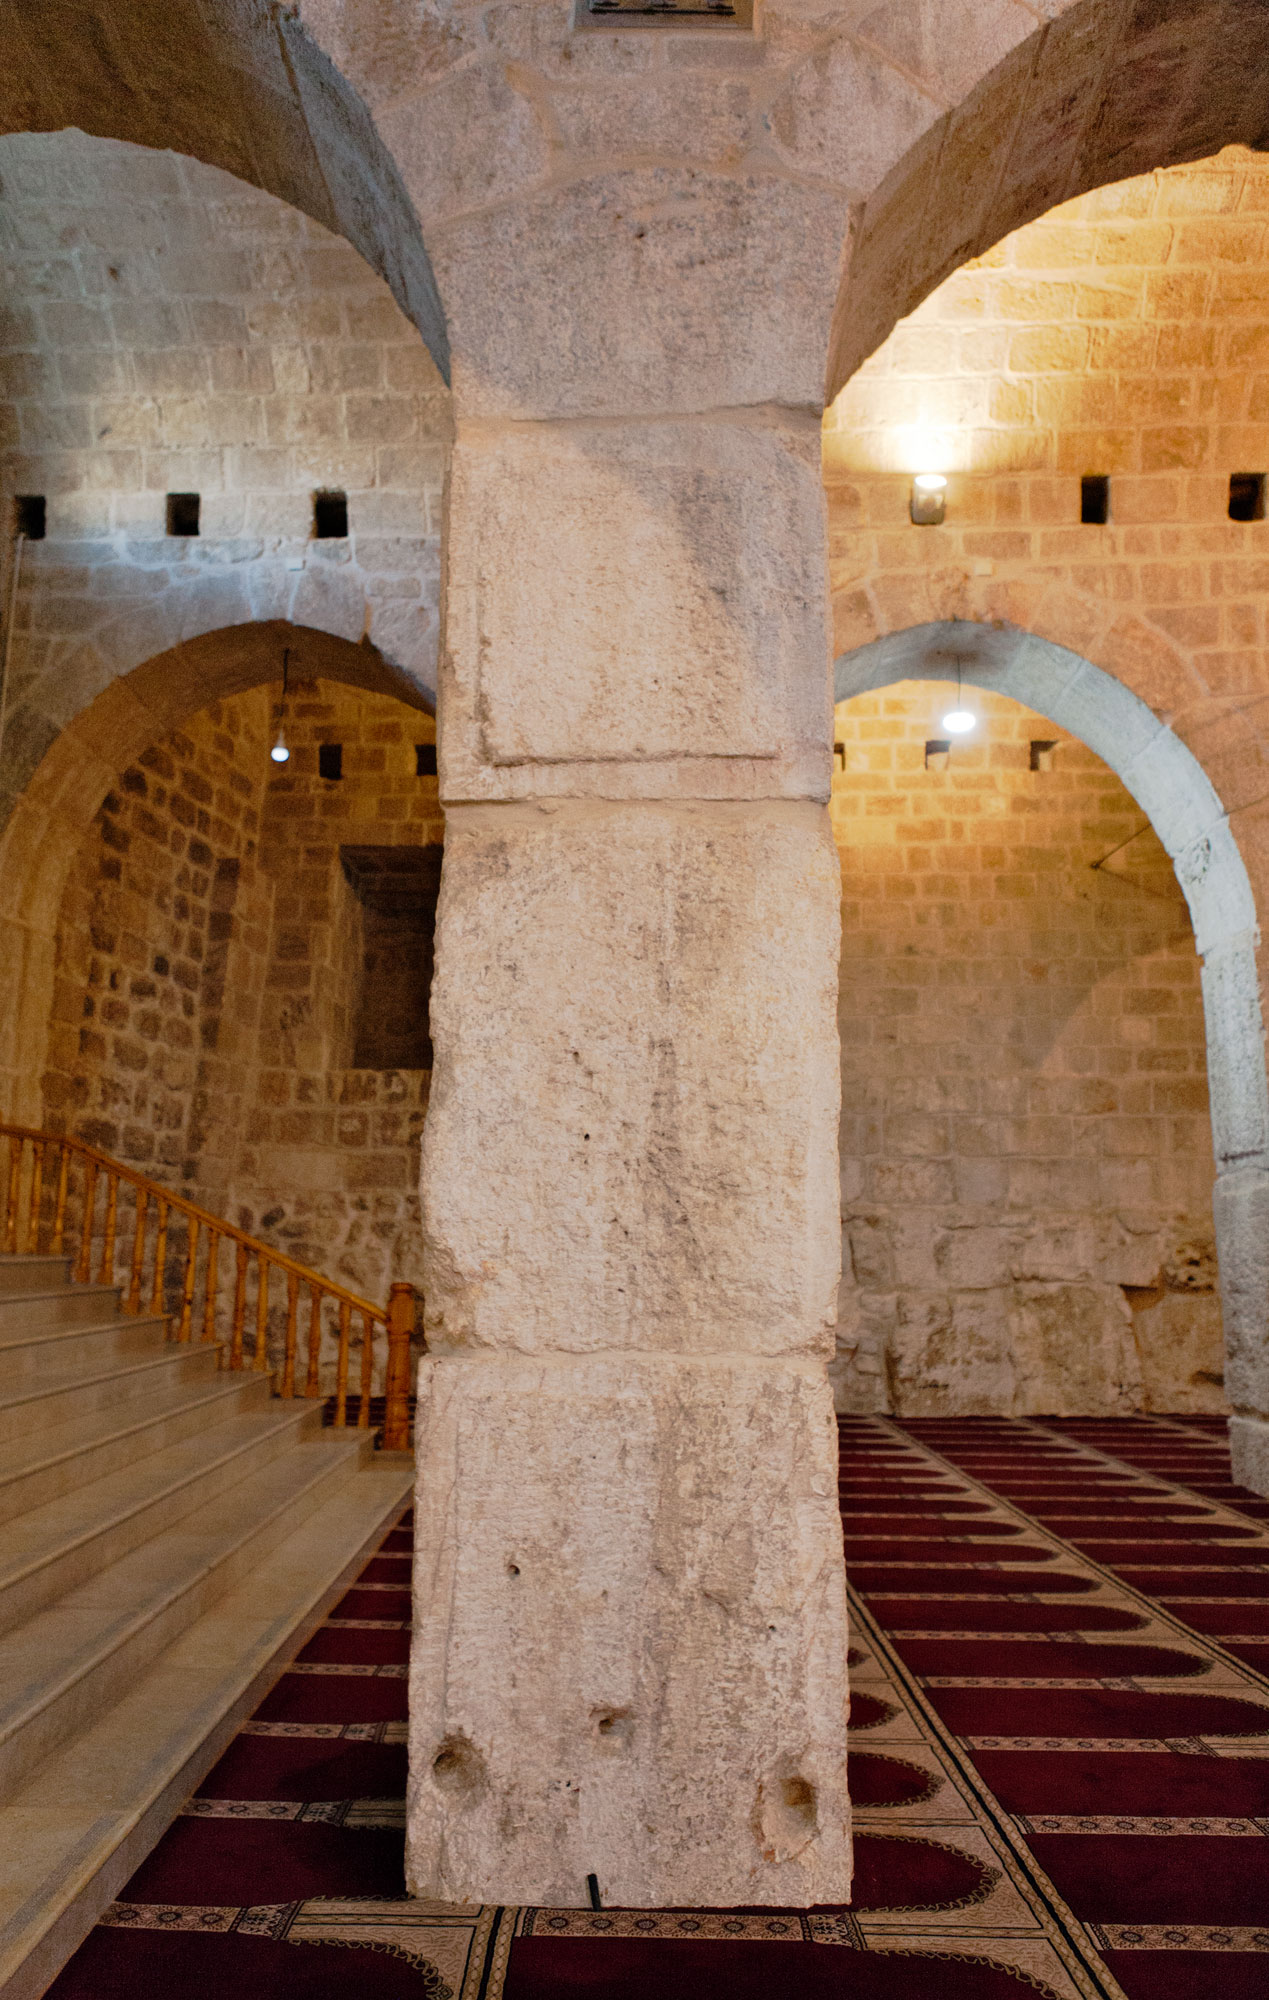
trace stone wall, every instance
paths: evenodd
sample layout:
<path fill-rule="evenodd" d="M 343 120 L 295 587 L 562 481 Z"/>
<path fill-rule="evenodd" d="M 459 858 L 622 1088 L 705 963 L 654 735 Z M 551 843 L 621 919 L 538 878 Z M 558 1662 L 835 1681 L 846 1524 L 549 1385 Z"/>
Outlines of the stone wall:
<path fill-rule="evenodd" d="M 1212 1160 L 1199 971 L 1187 909 L 1169 863 L 1141 810 L 1093 752 L 1009 699 L 966 689 L 965 704 L 980 717 L 973 735 L 927 757 L 927 744 L 950 741 L 940 718 L 957 699 L 955 685 L 909 683 L 839 705 L 832 812 L 842 863 L 843 1276 L 834 1378 L 841 1407 L 917 1413 L 1223 1409 L 1223 1353 L 1211 1221 Z"/>
<path fill-rule="evenodd" d="M 419 1279 L 418 1146 L 429 1072 L 354 1068 L 354 1029 L 363 986 L 360 911 L 340 863 L 340 845 L 355 842 L 393 849 L 438 846 L 444 837 L 435 776 L 417 775 L 415 744 L 435 744 L 433 719 L 392 702 L 328 683 L 292 683 L 283 718 L 292 758 L 280 767 L 267 756 L 282 707 L 280 685 L 203 710 L 121 773 L 75 858 L 59 916 L 55 1016 L 44 1094 L 48 1122 L 87 1139 L 377 1301 L 394 1278 Z M 318 744 L 340 743 L 343 775 L 337 782 L 318 777 Z"/>
<path fill-rule="evenodd" d="M 0 809 L 7 807 L 56 734 L 112 680 L 182 639 L 249 620 L 282 619 L 375 646 L 417 686 L 435 687 L 440 518 L 450 399 L 433 362 L 389 291 L 348 244 L 282 201 L 198 161 L 71 132 L 0 137 L 0 243 L 6 287 L 0 322 L 0 493 L 46 496 L 47 538 L 26 543 L 12 657 Z M 314 493 L 330 488 L 347 495 L 347 537 L 314 538 Z M 166 495 L 200 494 L 200 533 L 191 538 L 166 533 Z"/>
<path fill-rule="evenodd" d="M 383 1297 L 392 1278 L 421 1281 L 421 1227 L 418 1208 L 418 1147 L 431 1073 L 421 1070 L 371 1070 L 354 1068 L 356 1017 L 362 999 L 364 924 L 340 860 L 341 846 L 420 849 L 440 845 L 445 837 L 436 777 L 416 772 L 416 744 L 435 745 L 434 720 L 394 702 L 323 683 L 295 686 L 286 706 L 284 726 L 292 757 L 269 778 L 261 838 L 262 867 L 274 886 L 274 930 L 263 996 L 252 1112 L 245 1125 L 233 1186 L 237 1220 L 370 1297 Z M 333 782 L 318 775 L 318 750 L 322 743 L 342 745 L 342 778 Z M 280 688 L 273 688 L 274 713 L 280 709 Z"/>
<path fill-rule="evenodd" d="M 259 999 L 268 958 L 272 895 L 259 863 L 260 824 L 267 774 L 267 697 L 259 692 L 205 710 L 121 772 L 75 857 L 60 911 L 49 1067 L 43 1081 L 47 1120 L 52 1129 L 68 1130 L 196 1199 L 225 1183 L 255 1043 Z"/>
<path fill-rule="evenodd" d="M 1269 354 L 1261 321 L 1269 264 L 1269 166 L 1262 157 L 1232 147 L 1213 159 L 1120 182 L 1051 211 L 948 278 L 861 369 L 825 415 L 825 453 L 837 651 L 934 619 L 1004 620 L 1076 651 L 1122 681 L 1171 726 L 1203 766 L 1226 808 L 1255 885 L 1269 856 L 1269 743 L 1262 693 L 1269 680 L 1269 521 L 1228 518 L 1229 475 L 1269 471 Z M 916 529 L 907 516 L 912 474 L 926 469 L 947 474 L 946 523 Z M 1110 476 L 1109 525 L 1081 525 L 1081 476 Z"/>

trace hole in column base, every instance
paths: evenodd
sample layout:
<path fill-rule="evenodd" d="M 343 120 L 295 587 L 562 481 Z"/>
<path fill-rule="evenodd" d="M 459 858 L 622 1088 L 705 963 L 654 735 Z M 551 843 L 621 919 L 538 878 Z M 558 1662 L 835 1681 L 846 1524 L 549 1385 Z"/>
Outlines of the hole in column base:
<path fill-rule="evenodd" d="M 631 1739 L 635 1722 L 629 1710 L 615 1707 L 592 1711 L 592 1717 L 597 1735 L 606 1743 L 616 1746 L 624 1745 Z"/>
<path fill-rule="evenodd" d="M 486 1777 L 484 1760 L 474 1745 L 463 1734 L 451 1734 L 441 1742 L 433 1758 L 431 1768 L 433 1780 L 444 1791 L 459 1798 L 473 1796 L 483 1789 Z"/>
<path fill-rule="evenodd" d="M 773 1774 L 760 1784 L 753 1814 L 754 1831 L 765 1862 L 776 1864 L 791 1860 L 801 1853 L 818 1832 L 818 1803 L 816 1787 L 798 1768 L 794 1760 L 784 1759 Z"/>

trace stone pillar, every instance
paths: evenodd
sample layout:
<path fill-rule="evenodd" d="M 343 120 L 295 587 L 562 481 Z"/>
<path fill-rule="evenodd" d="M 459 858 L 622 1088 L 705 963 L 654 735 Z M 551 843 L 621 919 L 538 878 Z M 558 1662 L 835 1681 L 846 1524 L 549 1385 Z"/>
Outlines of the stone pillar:
<path fill-rule="evenodd" d="M 448 827 L 431 1013 L 436 1059 L 424 1157 L 429 1355 L 420 1376 L 408 1876 L 413 1893 L 457 1900 L 584 1904 L 592 1872 L 606 1901 L 631 1905 L 841 1902 L 848 1894 L 850 1856 L 845 1776 L 846 1628 L 833 1409 L 827 1379 L 838 1276 L 836 1018 L 839 870 L 826 812 L 830 726 L 825 552 L 816 412 L 756 409 L 662 422 L 459 423 L 451 482 L 440 754 Z"/>
<path fill-rule="evenodd" d="M 1263 1024 L 1256 953 L 1257 933 L 1250 928 L 1208 938 L 1201 915 L 1196 925 L 1204 955 L 1203 985 L 1208 1047 L 1209 1090 L 1217 1172 L 1213 1200 L 1227 1360 L 1225 1390 L 1233 1410 L 1229 1428 L 1233 1479 L 1261 1494 L 1269 1494 L 1269 1098 L 1266 1091 Z M 1230 913 L 1234 923 L 1248 914 L 1240 894 Z"/>

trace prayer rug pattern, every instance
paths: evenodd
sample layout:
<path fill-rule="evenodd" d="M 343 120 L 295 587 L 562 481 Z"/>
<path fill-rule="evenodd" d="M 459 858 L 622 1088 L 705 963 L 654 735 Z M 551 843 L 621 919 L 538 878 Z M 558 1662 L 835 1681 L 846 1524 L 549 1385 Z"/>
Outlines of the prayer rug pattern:
<path fill-rule="evenodd" d="M 1176 2000 L 1219 1988 L 1223 2000 L 1269 1997 L 1269 1834 L 1269 1608 L 1269 1505 L 1231 1487 L 1223 1433 L 1203 1420 L 894 1422 L 843 1418 L 841 1490 L 853 1618 L 851 1731 L 857 1879 L 849 1911 L 456 1908 L 405 1899 L 402 1869 L 411 1524 L 406 1516 L 290 1667 L 50 1991 L 50 2000 L 134 2000 L 139 1992 L 240 2000 L 643 2000 L 1035 2000 Z"/>

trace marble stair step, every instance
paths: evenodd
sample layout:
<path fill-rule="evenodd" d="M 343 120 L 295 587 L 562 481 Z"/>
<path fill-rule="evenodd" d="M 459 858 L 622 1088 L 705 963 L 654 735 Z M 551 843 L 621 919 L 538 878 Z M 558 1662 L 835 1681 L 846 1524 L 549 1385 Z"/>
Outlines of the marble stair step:
<path fill-rule="evenodd" d="M 96 1363 L 91 1367 L 50 1368 L 17 1381 L 0 1379 L 0 1445 L 7 1450 L 11 1440 L 28 1438 L 34 1431 L 54 1428 L 88 1413 L 145 1404 L 172 1384 L 202 1382 L 217 1375 L 220 1350 L 214 1346 L 171 1344 L 154 1333 L 148 1347 L 122 1362 L 117 1359 Z"/>
<path fill-rule="evenodd" d="M 221 1577 L 233 1579 L 127 1686 L 107 1709 L 95 1703 L 82 1733 L 51 1751 L 0 1807 L 0 1995 L 5 2000 L 37 2000 L 258 1704 L 277 1675 L 317 1628 L 409 1499 L 414 1467 L 408 1454 L 372 1454 L 364 1435 L 358 1444 L 326 1437 L 296 1448 L 284 1464 L 326 1456 L 345 1476 L 298 1483 L 264 1526 L 239 1515 L 245 1539 L 221 1565 Z M 246 1493 L 225 1498 L 224 1541 L 232 1539 L 227 1514 Z"/>
<path fill-rule="evenodd" d="M 108 1405 L 76 1414 L 57 1425 L 33 1429 L 6 1446 L 0 1463 L 0 1524 L 114 1471 L 120 1470 L 183 1438 L 201 1434 L 208 1426 L 268 1405 L 271 1387 L 269 1377 L 252 1373 L 220 1373 L 194 1376 L 161 1377 L 144 1401 Z"/>
<path fill-rule="evenodd" d="M 197 1509 L 205 1506 L 229 1484 L 240 1482 L 294 1444 L 304 1432 L 320 1427 L 320 1403 L 271 1400 L 265 1411 L 226 1418 L 193 1438 L 182 1439 L 130 1465 L 91 1481 L 8 1522 L 0 1546 L 0 1633 L 9 1629 Z"/>
<path fill-rule="evenodd" d="M 74 1331 L 85 1333 L 113 1325 L 125 1328 L 154 1324 L 154 1318 L 121 1314 L 119 1287 L 95 1283 L 0 1293 L 0 1350 L 6 1354 L 28 1344 L 38 1344 L 41 1340 Z"/>
<path fill-rule="evenodd" d="M 3 1253 L 0 1257 L 0 1299 L 14 1292 L 45 1291 L 70 1285 L 72 1260 L 69 1255 L 38 1254 L 26 1255 Z"/>
<path fill-rule="evenodd" d="M 261 1542 L 287 1533 L 298 1508 L 318 1505 L 330 1487 L 355 1474 L 370 1448 L 360 1440 L 324 1434 L 290 1449 L 199 1510 L 110 1565 L 0 1639 L 0 1799 L 60 1743 L 86 1726 L 105 1704 L 117 1699 L 158 1653 L 240 1579 L 259 1554 Z"/>

